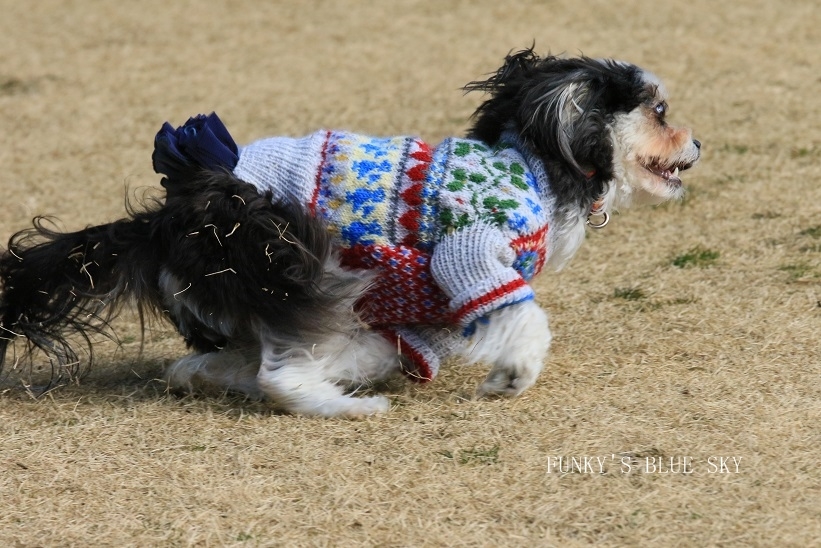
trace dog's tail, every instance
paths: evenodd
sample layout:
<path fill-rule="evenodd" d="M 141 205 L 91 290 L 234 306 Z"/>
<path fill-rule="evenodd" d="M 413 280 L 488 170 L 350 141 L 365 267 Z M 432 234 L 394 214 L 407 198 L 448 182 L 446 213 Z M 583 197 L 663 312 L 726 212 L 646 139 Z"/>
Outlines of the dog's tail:
<path fill-rule="evenodd" d="M 211 352 L 230 345 L 258 344 L 261 333 L 286 339 L 335 330 L 349 330 L 356 319 L 353 306 L 369 282 L 367 276 L 342 270 L 332 252 L 332 238 L 323 222 L 308 213 L 303 205 L 275 201 L 270 193 L 262 194 L 230 173 L 237 160 L 238 148 L 214 114 L 193 118 L 181 129 L 165 124 L 155 140 L 154 166 L 165 175 L 166 201 L 156 201 L 118 221 L 69 233 L 58 232 L 43 218 L 35 218 L 34 227 L 15 234 L 0 257 L 0 369 L 7 360 L 8 349 L 16 338 L 28 340 L 22 358 L 37 349 L 46 352 L 57 375 L 79 373 L 80 357 L 72 344 L 77 338 L 86 344 L 91 364 L 91 337 L 96 334 L 112 335 L 109 323 L 129 299 L 137 304 L 141 319 L 151 312 L 172 320 L 188 344 L 199 352 Z"/>
<path fill-rule="evenodd" d="M 47 218 L 34 218 L 33 227 L 14 234 L 9 241 L 7 250 L 0 255 L 0 368 L 4 365 L 9 344 L 20 336 L 27 340 L 25 355 L 35 348 L 45 351 L 51 363 L 53 378 L 77 374 L 80 369 L 80 357 L 71 342 L 77 335 L 91 352 L 90 337 L 98 333 L 107 334 L 109 322 L 118 311 L 126 295 L 135 297 L 137 301 L 152 308 L 158 305 L 156 258 L 158 252 L 152 227 L 159 205 L 146 211 L 135 213 L 129 218 L 68 233 L 59 232 Z"/>
<path fill-rule="evenodd" d="M 301 204 L 280 203 L 224 170 L 202 171 L 190 178 L 175 176 L 174 194 L 122 220 L 69 233 L 55 231 L 44 218 L 35 219 L 34 227 L 15 234 L 0 257 L 0 368 L 11 342 L 23 336 L 28 342 L 22 357 L 30 357 L 33 349 L 43 350 L 50 358 L 53 373 L 75 375 L 82 369 L 74 340 L 84 342 L 91 362 L 91 337 L 96 334 L 113 335 L 109 323 L 128 301 L 136 302 L 141 315 L 159 315 L 172 321 L 190 346 L 199 352 L 212 352 L 227 346 L 258 344 L 260 335 L 306 339 L 305 335 L 349 330 L 356 319 L 352 307 L 370 281 L 360 273 L 341 270 L 333 254 L 331 236 L 323 222 L 309 214 Z"/>

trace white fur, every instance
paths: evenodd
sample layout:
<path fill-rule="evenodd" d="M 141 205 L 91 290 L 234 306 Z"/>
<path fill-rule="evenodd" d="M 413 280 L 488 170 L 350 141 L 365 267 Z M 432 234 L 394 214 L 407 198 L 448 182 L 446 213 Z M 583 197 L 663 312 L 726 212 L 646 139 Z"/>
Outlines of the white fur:
<path fill-rule="evenodd" d="M 546 263 L 547 268 L 557 271 L 561 270 L 575 254 L 585 239 L 585 225 L 589 212 L 574 210 L 572 211 L 561 211 L 557 212 L 554 225 L 551 229 L 550 241 L 551 252 Z"/>
<path fill-rule="evenodd" d="M 259 388 L 276 403 L 291 412 L 327 417 L 338 416 L 354 417 L 386 412 L 390 407 L 390 401 L 384 396 L 376 396 L 360 398 L 345 394 L 342 385 L 359 384 L 380 380 L 399 370 L 399 362 L 396 350 L 380 335 L 364 330 L 350 338 L 338 334 L 314 345 L 283 348 L 272 338 L 263 341 L 262 362 L 257 377 Z"/>
<path fill-rule="evenodd" d="M 497 310 L 487 316 L 487 322 L 480 322 L 466 350 L 466 357 L 472 362 L 488 362 L 493 364 L 491 370 L 476 392 L 481 396 L 496 395 L 517 396 L 533 385 L 542 369 L 552 338 L 548 325 L 547 315 L 534 301 L 530 300 Z"/>
<path fill-rule="evenodd" d="M 263 338 L 262 348 L 252 358 L 246 353 L 230 350 L 204 354 L 191 354 L 175 362 L 166 373 L 166 380 L 171 388 L 186 391 L 229 391 L 240 392 L 254 398 L 268 397 L 277 405 L 290 412 L 327 417 L 338 416 L 353 417 L 385 412 L 389 409 L 389 400 L 381 396 L 360 398 L 345 394 L 345 386 L 359 386 L 384 379 L 399 372 L 399 360 L 395 348 L 383 337 L 364 328 L 352 336 L 335 334 L 318 343 L 280 340 L 272 336 Z"/>
<path fill-rule="evenodd" d="M 389 400 L 383 396 L 357 397 L 345 393 L 345 387 L 363 385 L 385 379 L 399 372 L 400 365 L 396 349 L 383 336 L 362 328 L 352 336 L 335 334 L 315 343 L 282 340 L 272 336 L 264 336 L 259 358 L 237 350 L 227 350 L 205 354 L 191 354 L 175 362 L 165 374 L 170 388 L 187 391 L 229 391 L 240 392 L 254 398 L 266 397 L 287 411 L 307 415 L 330 417 L 337 416 L 354 417 L 386 412 L 390 407 Z M 517 396 L 533 385 L 542 369 L 551 340 L 546 313 L 532 300 L 496 310 L 489 315 L 486 322 L 479 322 L 476 331 L 462 352 L 471 363 L 488 362 L 493 364 L 489 374 L 476 391 L 479 396 Z"/>
<path fill-rule="evenodd" d="M 603 198 L 605 211 L 645 204 L 657 204 L 670 200 L 677 200 L 684 196 L 684 187 L 670 185 L 645 169 L 644 163 L 648 159 L 642 157 L 642 152 L 647 150 L 649 142 L 660 138 L 663 133 L 658 131 L 656 122 L 651 120 L 640 106 L 630 112 L 617 115 L 613 124 L 609 129 L 613 147 L 614 179 L 608 185 L 608 189 Z M 682 147 L 672 151 L 662 159 L 668 165 L 696 163 L 700 156 L 699 147 L 695 144 L 690 130 L 678 129 L 685 132 L 687 136 Z M 643 76 L 648 85 L 654 89 L 656 102 L 667 101 L 667 93 L 662 83 L 652 73 L 644 72 Z"/>

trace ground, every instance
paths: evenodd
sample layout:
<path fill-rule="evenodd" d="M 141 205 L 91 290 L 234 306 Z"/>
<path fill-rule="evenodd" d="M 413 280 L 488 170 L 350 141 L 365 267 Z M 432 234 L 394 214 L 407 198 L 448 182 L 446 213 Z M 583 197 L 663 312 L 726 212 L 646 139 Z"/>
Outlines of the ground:
<path fill-rule="evenodd" d="M 7 368 L 0 401 L 0 546 L 253 546 L 336 545 L 427 546 L 809 545 L 821 538 L 821 360 L 818 353 L 821 328 L 821 84 L 818 68 L 821 19 L 815 1 L 671 2 L 474 1 L 128 2 L 45 0 L 26 2 L 0 0 L 0 242 L 41 213 L 55 215 L 66 229 L 121 217 L 125 195 L 157 192 L 159 178 L 151 170 L 152 138 L 165 119 L 179 125 L 195 113 L 217 111 L 239 142 L 274 134 L 302 135 L 326 126 L 380 135 L 417 134 L 432 142 L 463 133 L 481 95 L 463 95 L 459 87 L 494 70 L 508 51 L 536 44 L 537 51 L 617 57 L 655 72 L 669 87 L 672 121 L 690 125 L 703 145 L 703 160 L 686 178 L 687 196 L 682 203 L 621 213 L 602 231 L 592 232 L 568 269 L 537 280 L 538 301 L 549 310 L 555 339 L 545 370 L 535 387 L 516 400 L 475 400 L 472 394 L 488 368 L 451 362 L 429 386 L 395 381 L 382 389 L 392 400 L 391 414 L 364 420 L 321 420 L 285 415 L 235 397 L 181 398 L 167 395 L 157 377 L 184 349 L 168 326 L 154 324 L 141 345 L 137 321 L 128 314 L 116 322 L 122 345 L 100 342 L 95 366 L 88 378 L 34 400 Z"/>

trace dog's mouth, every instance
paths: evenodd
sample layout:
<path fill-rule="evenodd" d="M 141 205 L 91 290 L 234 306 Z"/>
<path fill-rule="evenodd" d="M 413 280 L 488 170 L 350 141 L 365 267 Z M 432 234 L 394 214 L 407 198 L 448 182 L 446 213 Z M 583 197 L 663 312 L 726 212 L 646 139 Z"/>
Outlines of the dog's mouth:
<path fill-rule="evenodd" d="M 640 165 L 647 171 L 651 173 L 655 176 L 661 179 L 667 184 L 674 187 L 678 187 L 682 185 L 682 181 L 678 174 L 692 167 L 693 163 L 679 163 L 667 166 L 655 161 L 646 163 L 640 161 Z"/>

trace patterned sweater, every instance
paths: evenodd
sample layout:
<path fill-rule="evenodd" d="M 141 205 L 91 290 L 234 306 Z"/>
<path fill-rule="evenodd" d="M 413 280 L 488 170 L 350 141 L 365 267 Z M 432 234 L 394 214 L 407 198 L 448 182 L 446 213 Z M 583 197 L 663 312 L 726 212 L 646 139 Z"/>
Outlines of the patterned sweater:
<path fill-rule="evenodd" d="M 273 137 L 256 141 L 238 150 L 216 115 L 194 118 L 176 131 L 166 123 L 155 141 L 155 170 L 168 174 L 177 156 L 206 166 L 229 165 L 237 177 L 278 198 L 303 203 L 312 214 L 324 217 L 338 244 L 343 266 L 376 271 L 375 283 L 358 304 L 365 321 L 398 344 L 411 377 L 424 381 L 432 379 L 438 371 L 439 360 L 464 343 L 475 323 L 494 310 L 533 298 L 528 281 L 542 269 L 549 252 L 554 201 L 542 162 L 518 144 L 516 136 L 506 133 L 494 147 L 475 140 L 450 138 L 433 148 L 415 137 L 378 138 L 336 131 L 321 131 L 302 138 Z"/>
<path fill-rule="evenodd" d="M 477 141 L 449 138 L 434 148 L 413 137 L 378 138 L 325 130 L 300 139 L 278 137 L 260 140 L 241 149 L 234 174 L 264 191 L 272 191 L 275 198 L 287 198 L 305 204 L 311 212 L 324 218 L 338 241 L 344 266 L 378 271 L 375 284 L 360 304 L 366 322 L 392 338 L 396 337 L 404 355 L 415 364 L 414 376 L 427 381 L 435 375 L 440 359 L 458 342 L 434 326 L 461 326 L 459 336 L 469 335 L 472 323 L 498 308 L 533 298 L 528 281 L 539 272 L 546 261 L 552 206 L 542 162 L 519 151 L 515 141 L 506 136 L 493 148 Z"/>

